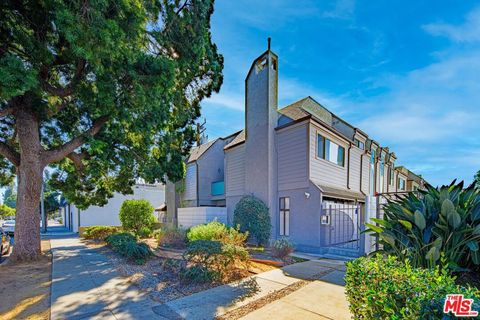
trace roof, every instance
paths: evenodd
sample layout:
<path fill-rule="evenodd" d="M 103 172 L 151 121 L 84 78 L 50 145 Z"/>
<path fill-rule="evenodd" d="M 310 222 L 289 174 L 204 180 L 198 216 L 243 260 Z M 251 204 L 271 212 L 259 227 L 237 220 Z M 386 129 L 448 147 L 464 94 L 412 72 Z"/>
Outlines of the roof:
<path fill-rule="evenodd" d="M 280 114 L 284 115 L 293 120 L 297 120 L 309 115 L 309 113 L 305 111 L 305 110 L 301 108 L 304 103 L 309 97 L 306 97 L 283 108 L 278 110 Z"/>
<path fill-rule="evenodd" d="M 155 208 L 155 211 L 167 211 L 167 207 L 166 203 L 164 203 L 159 206 L 160 207 Z"/>
<path fill-rule="evenodd" d="M 237 145 L 245 142 L 245 130 L 243 130 L 239 132 L 238 133 L 231 142 L 227 144 L 224 148 L 226 150 L 233 147 Z"/>
<path fill-rule="evenodd" d="M 315 183 L 317 186 L 321 191 L 323 196 L 331 197 L 340 199 L 349 200 L 365 200 L 365 196 L 366 197 L 363 193 L 345 189 L 342 189 L 330 186 L 325 185 L 321 185 L 317 183 Z"/>
<path fill-rule="evenodd" d="M 193 162 L 197 160 L 218 140 L 218 138 L 213 140 L 196 147 L 192 149 L 192 150 L 187 161 L 187 163 Z"/>

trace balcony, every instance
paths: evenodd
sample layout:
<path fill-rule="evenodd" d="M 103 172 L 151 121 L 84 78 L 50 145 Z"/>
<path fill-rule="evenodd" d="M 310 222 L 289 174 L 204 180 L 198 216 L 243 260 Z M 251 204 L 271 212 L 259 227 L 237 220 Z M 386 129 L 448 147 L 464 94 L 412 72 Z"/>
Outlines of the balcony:
<path fill-rule="evenodd" d="M 218 182 L 213 182 L 211 185 L 211 193 L 212 197 L 215 197 L 224 195 L 225 191 L 225 188 L 224 181 L 216 181 Z"/>

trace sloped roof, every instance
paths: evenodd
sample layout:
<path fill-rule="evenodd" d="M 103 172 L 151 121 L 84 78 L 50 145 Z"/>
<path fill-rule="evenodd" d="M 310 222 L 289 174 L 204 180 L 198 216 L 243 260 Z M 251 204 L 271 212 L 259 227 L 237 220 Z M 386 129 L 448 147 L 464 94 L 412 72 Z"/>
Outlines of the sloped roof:
<path fill-rule="evenodd" d="M 213 140 L 196 147 L 192 149 L 188 159 L 187 162 L 188 163 L 198 160 L 218 139 L 218 138 Z"/>
<path fill-rule="evenodd" d="M 233 140 L 224 147 L 224 150 L 228 149 L 244 142 L 245 142 L 245 130 L 241 130 L 234 138 Z"/>
<path fill-rule="evenodd" d="M 309 97 L 306 97 L 283 108 L 278 110 L 280 114 L 284 115 L 293 120 L 297 120 L 309 115 L 310 114 L 306 112 L 301 108 L 303 104 L 308 98 Z"/>

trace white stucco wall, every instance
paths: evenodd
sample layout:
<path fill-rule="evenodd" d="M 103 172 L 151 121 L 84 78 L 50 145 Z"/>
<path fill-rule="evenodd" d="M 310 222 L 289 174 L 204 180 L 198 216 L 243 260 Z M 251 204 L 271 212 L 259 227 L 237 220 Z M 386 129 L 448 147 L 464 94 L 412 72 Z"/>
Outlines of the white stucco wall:
<path fill-rule="evenodd" d="M 210 222 L 215 220 L 222 223 L 227 224 L 227 207 L 188 207 L 186 208 L 178 208 L 178 226 L 184 228 L 188 228 L 193 226 Z"/>
<path fill-rule="evenodd" d="M 158 207 L 165 202 L 165 185 L 138 185 L 133 188 L 134 193 L 129 195 L 123 195 L 119 193 L 115 193 L 114 197 L 110 199 L 108 203 L 102 207 L 98 206 L 92 206 L 85 210 L 80 210 L 80 223 L 78 223 L 78 209 L 73 206 L 71 207 L 74 213 L 73 222 L 73 231 L 78 233 L 78 225 L 83 227 L 88 226 L 104 225 L 109 226 L 120 226 L 119 213 L 121 205 L 125 200 L 134 199 L 144 199 L 149 201 L 154 208 Z"/>

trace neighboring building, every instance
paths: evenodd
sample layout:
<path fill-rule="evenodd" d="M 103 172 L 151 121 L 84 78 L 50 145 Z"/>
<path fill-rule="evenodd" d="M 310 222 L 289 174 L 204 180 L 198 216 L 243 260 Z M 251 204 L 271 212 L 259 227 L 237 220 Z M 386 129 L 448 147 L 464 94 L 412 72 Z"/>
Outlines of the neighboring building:
<path fill-rule="evenodd" d="M 97 226 L 97 225 L 108 226 L 120 226 L 119 213 L 121 205 L 125 200 L 136 199 L 144 199 L 149 201 L 154 208 L 161 207 L 165 202 L 165 186 L 162 184 L 148 185 L 150 184 L 136 184 L 133 188 L 133 194 L 127 195 L 123 195 L 119 193 L 115 193 L 113 197 L 103 206 L 91 206 L 85 210 L 81 210 L 77 208 L 72 204 L 65 205 L 62 209 L 63 220 L 67 228 L 71 231 L 78 232 L 80 227 Z"/>
<path fill-rule="evenodd" d="M 287 235 L 301 251 L 324 252 L 326 248 L 337 246 L 354 250 L 359 248 L 359 229 L 364 220 L 363 207 L 367 197 L 377 194 L 400 191 L 399 185 L 402 180 L 401 187 L 406 189 L 409 176 L 395 167 L 396 155 L 386 147 L 382 147 L 362 130 L 354 127 L 327 109 L 311 97 L 307 97 L 278 110 L 278 56 L 270 50 L 268 50 L 253 62 L 245 81 L 245 129 L 229 136 L 212 141 L 194 148 L 187 162 L 186 181 L 167 185 L 167 206 L 170 216 L 177 217 L 183 207 L 226 206 L 227 222 L 232 223 L 235 206 L 243 196 L 252 194 L 264 201 L 269 208 L 272 224 L 272 240 Z"/>
<path fill-rule="evenodd" d="M 426 181 L 420 176 L 402 166 L 401 166 L 397 168 L 397 170 L 402 173 L 402 179 L 401 183 L 406 186 L 406 191 L 415 191 L 424 189 L 426 185 Z"/>

